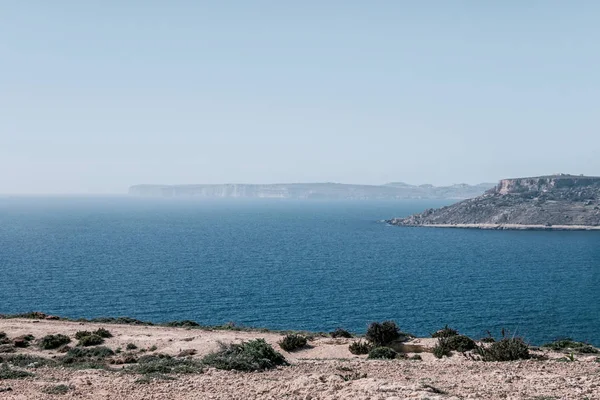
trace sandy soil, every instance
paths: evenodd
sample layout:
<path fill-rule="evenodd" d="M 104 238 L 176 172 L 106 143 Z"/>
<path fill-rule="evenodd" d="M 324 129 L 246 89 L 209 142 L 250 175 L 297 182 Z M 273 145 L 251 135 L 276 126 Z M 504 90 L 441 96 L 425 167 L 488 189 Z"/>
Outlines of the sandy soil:
<path fill-rule="evenodd" d="M 421 353 L 422 360 L 372 361 L 348 352 L 348 344 L 357 339 L 318 338 L 310 342 L 309 348 L 290 354 L 281 350 L 277 343 L 283 336 L 278 333 L 227 331 L 209 331 L 194 329 L 84 323 L 40 320 L 0 319 L 0 331 L 6 332 L 11 338 L 27 334 L 40 338 L 48 334 L 62 333 L 73 337 L 78 330 L 94 330 L 102 326 L 115 335 L 104 344 L 114 349 L 134 342 L 140 349 L 157 346 L 157 352 L 175 355 L 186 349 L 196 349 L 198 359 L 219 347 L 219 342 L 226 343 L 263 338 L 281 351 L 292 365 L 265 372 L 245 373 L 207 369 L 201 374 L 175 376 L 175 380 L 157 380 L 147 384 L 135 383 L 140 376 L 99 370 L 76 370 L 46 367 L 34 369 L 35 377 L 22 380 L 0 380 L 0 399 L 175 399 L 442 399 L 600 399 L 600 365 L 596 355 L 577 355 L 574 362 L 557 361 L 563 354 L 547 353 L 551 360 L 532 360 L 501 363 L 488 363 L 470 360 L 461 354 L 439 360 L 427 352 Z M 60 384 L 70 385 L 73 389 L 63 395 L 50 395 L 43 393 L 44 388 Z M 52 358 L 61 355 L 56 351 L 41 351 L 33 345 L 19 352 Z M 428 349 L 435 344 L 435 339 L 414 339 L 411 344 Z"/>

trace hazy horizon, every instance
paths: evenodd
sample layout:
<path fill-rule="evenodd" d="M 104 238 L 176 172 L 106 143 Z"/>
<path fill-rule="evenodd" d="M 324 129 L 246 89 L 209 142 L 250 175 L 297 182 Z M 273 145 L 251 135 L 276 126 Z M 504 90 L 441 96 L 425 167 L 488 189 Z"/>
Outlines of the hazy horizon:
<path fill-rule="evenodd" d="M 336 0 L 293 3 L 272 1 L 200 3 L 191 1 L 82 2 L 73 0 L 33 1 L 0 3 L 0 69 L 0 194 L 122 194 L 135 184 L 309 183 L 324 182 L 377 185 L 392 182 L 437 185 L 493 183 L 505 178 L 563 173 L 600 176 L 597 98 L 600 94 L 598 1 L 417 2 L 379 1 L 368 3 Z"/>

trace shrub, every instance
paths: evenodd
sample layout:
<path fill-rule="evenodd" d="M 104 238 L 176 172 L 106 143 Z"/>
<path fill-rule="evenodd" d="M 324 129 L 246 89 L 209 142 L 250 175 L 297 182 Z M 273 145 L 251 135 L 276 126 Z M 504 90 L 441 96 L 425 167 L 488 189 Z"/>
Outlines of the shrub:
<path fill-rule="evenodd" d="M 104 359 L 111 356 L 115 354 L 113 350 L 107 347 L 103 346 L 98 346 L 96 347 L 88 348 L 84 348 L 78 347 L 70 349 L 67 353 L 66 357 L 69 357 L 81 359 L 85 358 L 88 359 Z"/>
<path fill-rule="evenodd" d="M 359 340 L 359 341 L 351 343 L 349 346 L 349 351 L 353 354 L 357 355 L 361 355 L 368 354 L 373 347 L 372 345 L 367 342 L 365 342 L 361 340 Z"/>
<path fill-rule="evenodd" d="M 10 340 L 8 338 L 6 333 L 4 332 L 0 332 L 0 344 L 6 344 L 10 343 Z"/>
<path fill-rule="evenodd" d="M 458 335 L 458 331 L 451 328 L 447 325 L 445 327 L 431 334 L 432 338 L 449 337 Z"/>
<path fill-rule="evenodd" d="M 152 352 L 157 350 L 158 349 L 156 345 L 151 346 L 149 349 L 148 347 L 148 351 L 151 351 Z"/>
<path fill-rule="evenodd" d="M 332 338 L 352 338 L 352 334 L 349 332 L 341 328 L 337 328 L 330 334 Z"/>
<path fill-rule="evenodd" d="M 35 339 L 34 335 L 29 334 L 28 335 L 24 335 L 14 338 L 13 341 L 14 346 L 20 348 L 24 348 L 28 347 L 31 341 Z"/>
<path fill-rule="evenodd" d="M 76 331 L 75 338 L 78 340 L 80 340 L 85 337 L 93 335 L 92 334 L 92 332 L 88 331 L 78 331 L 77 333 Z"/>
<path fill-rule="evenodd" d="M 17 354 L 5 358 L 0 360 L 10 364 L 15 367 L 28 368 L 26 367 L 33 368 L 50 365 L 54 365 L 56 363 L 54 361 L 49 359 L 32 355 L 26 354 Z"/>
<path fill-rule="evenodd" d="M 59 384 L 61 385 L 51 386 L 46 387 L 41 391 L 47 394 L 56 395 L 63 395 L 67 393 L 72 389 L 68 386 L 63 384 Z"/>
<path fill-rule="evenodd" d="M 34 376 L 32 373 L 25 371 L 12 369 L 7 366 L 9 365 L 3 364 L 0 367 L 0 380 L 5 379 L 22 379 Z"/>
<path fill-rule="evenodd" d="M 505 337 L 499 341 L 493 343 L 488 347 L 477 347 L 477 351 L 483 361 L 510 361 L 522 359 L 530 359 L 529 348 L 522 338 L 516 337 Z"/>
<path fill-rule="evenodd" d="M 391 342 L 400 338 L 400 331 L 398 327 L 394 321 L 385 321 L 381 323 L 377 322 L 371 323 L 367 330 L 365 337 L 376 347 L 386 346 L 391 343 Z"/>
<path fill-rule="evenodd" d="M 128 343 L 126 346 L 126 350 L 134 350 L 138 348 L 134 343 Z"/>
<path fill-rule="evenodd" d="M 177 359 L 165 354 L 155 354 L 140 357 L 138 361 L 138 365 L 132 368 L 131 371 L 143 374 L 156 374 L 179 373 L 198 373 L 202 372 L 202 363 L 195 360 L 187 359 Z"/>
<path fill-rule="evenodd" d="M 166 326 L 171 327 L 197 327 L 201 326 L 197 322 L 189 320 L 183 320 L 181 321 L 174 321 L 168 322 L 164 325 Z"/>
<path fill-rule="evenodd" d="M 562 351 L 566 350 L 575 351 L 579 353 L 590 354 L 596 353 L 600 352 L 599 350 L 588 344 L 581 342 L 576 342 L 569 338 L 564 338 L 542 345 L 542 347 L 550 349 L 556 351 Z"/>
<path fill-rule="evenodd" d="M 68 336 L 60 334 L 54 335 L 48 335 L 44 337 L 40 340 L 39 346 L 43 349 L 47 350 L 56 349 L 71 342 L 71 340 Z"/>
<path fill-rule="evenodd" d="M 395 359 L 398 353 L 392 349 L 388 347 L 374 347 L 368 354 L 368 359 Z"/>
<path fill-rule="evenodd" d="M 457 335 L 453 336 L 446 337 L 449 348 L 454 351 L 465 352 L 476 348 L 476 343 L 470 338 L 466 336 L 462 335 Z"/>
<path fill-rule="evenodd" d="M 307 342 L 307 338 L 301 335 L 295 334 L 288 334 L 278 343 L 282 349 L 289 352 L 298 350 L 306 346 Z"/>
<path fill-rule="evenodd" d="M 451 347 L 448 342 L 449 338 L 447 337 L 439 337 L 438 339 L 438 343 L 434 347 L 432 351 L 433 355 L 437 358 L 441 358 L 444 356 L 450 357 L 451 355 Z"/>
<path fill-rule="evenodd" d="M 107 330 L 103 328 L 100 328 L 95 331 L 93 333 L 102 338 L 110 338 L 114 336 Z"/>
<path fill-rule="evenodd" d="M 104 343 L 104 339 L 101 337 L 95 334 L 90 334 L 92 335 L 82 337 L 79 341 L 78 346 L 83 346 L 85 347 L 90 346 L 94 346 L 99 345 Z"/>
<path fill-rule="evenodd" d="M 238 344 L 231 344 L 223 347 L 217 352 L 207 355 L 203 360 L 204 364 L 220 369 L 228 370 L 251 371 L 259 371 L 274 368 L 280 365 L 289 365 L 284 357 L 263 339 L 256 339 L 251 341 Z"/>
<path fill-rule="evenodd" d="M 104 346 L 97 346 L 99 347 L 86 348 L 78 347 L 70 349 L 64 357 L 60 361 L 63 366 L 78 369 L 106 369 L 106 359 L 115 354 L 111 349 Z"/>

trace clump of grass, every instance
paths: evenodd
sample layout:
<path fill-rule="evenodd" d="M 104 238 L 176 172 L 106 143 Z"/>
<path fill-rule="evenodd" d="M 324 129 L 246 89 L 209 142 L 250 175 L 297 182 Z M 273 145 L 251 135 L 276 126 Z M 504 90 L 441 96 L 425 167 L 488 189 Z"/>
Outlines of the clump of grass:
<path fill-rule="evenodd" d="M 331 337 L 334 338 L 352 338 L 352 334 L 348 331 L 344 329 L 340 328 L 336 328 L 335 330 L 330 333 Z"/>
<path fill-rule="evenodd" d="M 126 346 L 126 350 L 134 350 L 138 348 L 138 346 L 133 343 L 128 343 Z"/>
<path fill-rule="evenodd" d="M 374 347 L 368 354 L 368 359 L 394 359 L 397 357 L 398 353 L 392 349 L 388 347 Z"/>
<path fill-rule="evenodd" d="M 202 360 L 204 364 L 220 369 L 228 370 L 249 371 L 260 371 L 274 368 L 281 365 L 289 365 L 284 357 L 263 339 L 257 339 L 237 344 L 223 345 L 219 351 L 208 355 Z"/>
<path fill-rule="evenodd" d="M 71 342 L 71 340 L 68 336 L 60 334 L 50 335 L 45 336 L 40 340 L 39 345 L 41 349 L 48 350 L 56 349 Z"/>
<path fill-rule="evenodd" d="M 479 346 L 476 350 L 483 361 L 510 361 L 522 359 L 529 359 L 531 356 L 529 352 L 529 348 L 522 338 L 518 337 L 504 337 L 500 340 L 493 343 L 488 347 Z"/>
<path fill-rule="evenodd" d="M 547 348 L 556 351 L 574 351 L 583 354 L 592 354 L 599 353 L 600 351 L 596 348 L 586 343 L 573 341 L 571 338 L 564 338 L 542 345 L 543 348 Z"/>
<path fill-rule="evenodd" d="M 296 334 L 288 334 L 278 343 L 283 350 L 290 352 L 299 350 L 303 348 L 307 345 L 307 338 L 304 336 Z"/>
<path fill-rule="evenodd" d="M 448 325 L 445 325 L 445 327 L 437 331 L 432 334 L 431 335 L 432 338 L 441 338 L 439 337 L 445 338 L 459 335 L 458 331 L 449 327 Z"/>
<path fill-rule="evenodd" d="M 63 395 L 68 393 L 71 389 L 71 387 L 63 384 L 59 384 L 59 385 L 52 386 L 48 386 L 42 389 L 42 392 L 47 394 L 56 395 Z"/>
<path fill-rule="evenodd" d="M 370 343 L 360 340 L 355 342 L 354 342 L 349 345 L 349 350 L 352 354 L 357 355 L 361 355 L 368 354 L 373 347 Z"/>
<path fill-rule="evenodd" d="M 26 371 L 20 370 L 12 369 L 6 364 L 2 364 L 0 367 L 0 380 L 5 379 L 23 379 L 34 376 L 32 373 Z"/>
<path fill-rule="evenodd" d="M 82 336 L 79 340 L 78 346 L 82 346 L 86 347 L 91 346 L 95 346 L 100 345 L 104 343 L 104 338 L 101 337 L 94 333 L 87 336 Z"/>
<path fill-rule="evenodd" d="M 392 342 L 399 339 L 401 337 L 401 333 L 399 328 L 394 321 L 385 321 L 381 323 L 377 322 L 371 323 L 367 330 L 365 337 L 376 347 L 381 347 L 386 346 Z"/>

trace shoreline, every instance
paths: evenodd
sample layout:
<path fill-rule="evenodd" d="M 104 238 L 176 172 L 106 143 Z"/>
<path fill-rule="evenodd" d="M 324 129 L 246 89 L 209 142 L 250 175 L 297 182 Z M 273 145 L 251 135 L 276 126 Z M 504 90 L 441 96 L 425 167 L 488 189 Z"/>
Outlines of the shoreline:
<path fill-rule="evenodd" d="M 410 224 L 394 223 L 389 220 L 385 222 L 392 226 L 409 227 L 447 228 L 464 229 L 498 230 L 519 230 L 542 231 L 600 231 L 600 226 L 584 225 L 539 225 L 533 224 L 529 225 L 521 224 Z"/>

